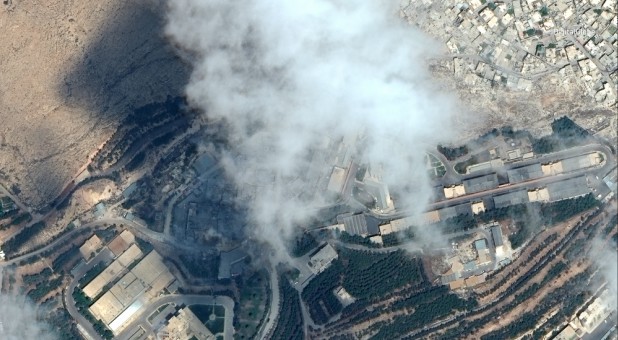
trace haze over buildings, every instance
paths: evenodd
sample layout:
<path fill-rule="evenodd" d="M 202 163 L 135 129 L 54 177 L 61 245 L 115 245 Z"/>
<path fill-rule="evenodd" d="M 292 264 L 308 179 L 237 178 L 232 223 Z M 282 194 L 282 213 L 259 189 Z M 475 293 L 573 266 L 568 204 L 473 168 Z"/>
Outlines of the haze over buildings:
<path fill-rule="evenodd" d="M 398 19 L 398 4 L 384 1 L 279 1 L 183 1 L 171 2 L 167 32 L 177 43 L 190 52 L 194 68 L 187 94 L 192 104 L 201 107 L 210 119 L 224 120 L 229 128 L 230 149 L 224 160 L 226 168 L 239 187 L 256 187 L 249 195 L 252 217 L 257 226 L 256 235 L 270 241 L 290 235 L 294 225 L 302 222 L 324 203 L 321 193 L 326 191 L 328 180 L 320 185 L 323 174 L 330 175 L 337 160 L 320 158 L 330 150 L 336 149 L 344 139 L 356 141 L 345 147 L 361 149 L 356 161 L 382 166 L 384 183 L 401 188 L 407 193 L 400 199 L 410 202 L 420 211 L 431 196 L 424 164 L 424 145 L 435 145 L 438 138 L 451 138 L 451 116 L 454 111 L 453 99 L 432 83 L 424 61 L 427 56 L 438 51 L 438 46 L 414 29 Z M 385 196 L 378 204 L 387 204 Z"/>
<path fill-rule="evenodd" d="M 2 294 L 0 297 L 0 338 L 8 340 L 36 339 L 43 340 L 53 340 L 57 337 L 50 331 L 49 326 L 42 322 L 39 322 L 35 306 L 29 301 L 19 297 L 11 296 Z"/>

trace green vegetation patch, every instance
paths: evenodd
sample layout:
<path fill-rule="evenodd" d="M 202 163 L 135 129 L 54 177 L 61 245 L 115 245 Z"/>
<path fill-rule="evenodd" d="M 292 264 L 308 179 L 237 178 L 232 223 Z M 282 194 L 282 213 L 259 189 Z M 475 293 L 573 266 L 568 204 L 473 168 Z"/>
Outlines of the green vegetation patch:
<path fill-rule="evenodd" d="M 341 231 L 343 232 L 338 232 L 338 236 L 339 240 L 345 243 L 363 245 L 370 248 L 375 248 L 380 247 L 380 245 L 373 242 L 367 238 L 363 237 L 359 235 L 352 235 L 346 232 L 347 231 Z"/>
<path fill-rule="evenodd" d="M 236 331 L 234 335 L 235 339 L 253 339 L 258 329 L 266 314 L 266 308 L 268 301 L 268 273 L 265 271 L 251 273 L 248 277 L 243 276 L 237 279 L 237 283 L 240 288 L 240 298 L 237 311 L 235 309 L 234 327 Z"/>
<path fill-rule="evenodd" d="M 59 287 L 63 281 L 63 277 L 61 276 L 57 278 L 49 281 L 40 282 L 36 285 L 34 289 L 28 292 L 26 295 L 34 301 L 39 301 L 45 296 L 53 290 Z"/>
<path fill-rule="evenodd" d="M 52 273 L 51 269 L 47 267 L 41 271 L 41 272 L 33 274 L 23 275 L 22 280 L 25 285 L 29 285 L 41 282 L 42 281 L 47 280 L 51 277 Z"/>
<path fill-rule="evenodd" d="M 224 322 L 225 310 L 223 306 L 215 305 L 190 305 L 189 308 L 198 318 L 213 334 L 222 333 L 224 329 Z"/>
<path fill-rule="evenodd" d="M 57 271 L 64 271 L 67 264 L 74 262 L 80 255 L 79 249 L 77 246 L 73 246 L 66 251 L 55 258 L 52 263 L 52 267 Z"/>
<path fill-rule="evenodd" d="M 219 256 L 214 255 L 205 257 L 205 258 L 194 256 L 180 255 L 180 258 L 183 264 L 190 272 L 193 277 L 205 279 L 216 279 L 218 274 Z"/>
<path fill-rule="evenodd" d="M 316 277 L 312 279 L 308 285 L 304 289 L 302 293 L 302 298 L 307 304 L 308 309 L 312 319 L 315 323 L 321 325 L 326 323 L 333 316 L 340 312 L 343 307 L 339 300 L 333 295 L 333 290 L 340 285 L 344 267 L 341 260 L 335 260 L 329 267 Z"/>
<path fill-rule="evenodd" d="M 343 309 L 342 305 L 332 291 L 341 285 L 354 297 L 358 299 L 370 299 L 377 298 L 391 292 L 395 289 L 407 285 L 414 285 L 420 283 L 424 280 L 421 263 L 419 259 L 412 258 L 402 250 L 386 253 L 379 253 L 342 249 L 339 253 L 339 259 L 335 261 L 323 272 L 312 280 L 302 292 L 302 298 L 306 302 L 312 318 L 317 324 L 323 324 Z"/>
<path fill-rule="evenodd" d="M 415 235 L 411 227 L 404 230 L 390 233 L 382 236 L 383 246 L 388 247 L 399 245 L 406 242 L 414 239 Z"/>
<path fill-rule="evenodd" d="M 614 215 L 608 223 L 603 230 L 603 236 L 606 236 L 610 234 L 612 230 L 614 230 L 618 224 L 618 215 Z"/>
<path fill-rule="evenodd" d="M 454 160 L 467 154 L 468 154 L 469 150 L 467 146 L 461 146 L 453 148 L 447 147 L 441 146 L 443 145 L 438 145 L 437 150 L 442 154 L 450 161 Z"/>
<path fill-rule="evenodd" d="M 300 257 L 306 254 L 311 250 L 317 247 L 318 243 L 314 237 L 309 233 L 303 233 L 295 239 L 294 244 L 292 248 L 292 256 L 296 257 Z"/>
<path fill-rule="evenodd" d="M 304 339 L 303 324 L 302 314 L 299 295 L 296 289 L 293 288 L 285 275 L 280 275 L 279 281 L 281 298 L 286 303 L 282 303 L 279 313 L 279 319 L 271 337 L 274 340 L 299 340 Z"/>
<path fill-rule="evenodd" d="M 46 315 L 45 320 L 47 324 L 51 326 L 51 328 L 55 330 L 54 332 L 58 339 L 67 340 L 81 340 L 83 339 L 78 330 L 75 322 L 70 315 L 66 309 L 62 308 L 53 311 Z"/>
<path fill-rule="evenodd" d="M 413 330 L 421 328 L 447 316 L 457 311 L 462 311 L 471 310 L 478 305 L 474 299 L 465 300 L 450 292 L 446 286 L 440 286 L 427 292 L 414 295 L 407 299 L 397 303 L 392 307 L 400 309 L 404 307 L 410 312 L 400 316 L 395 317 L 392 321 L 387 321 L 379 322 L 371 326 L 369 330 L 377 331 L 373 338 L 378 339 L 392 339 L 399 338 L 404 335 Z"/>
<path fill-rule="evenodd" d="M 421 263 L 419 259 L 413 258 L 407 253 L 401 250 L 384 254 L 382 253 L 373 253 L 366 251 L 357 251 L 344 249 L 339 253 L 344 263 L 343 280 L 343 287 L 353 296 L 360 299 L 367 299 L 381 296 L 399 287 L 409 284 L 419 283 L 423 280 Z"/>
<path fill-rule="evenodd" d="M 507 207 L 489 210 L 473 216 L 468 214 L 459 215 L 448 219 L 442 222 L 438 222 L 435 226 L 439 228 L 446 234 L 459 232 L 469 230 L 477 227 L 477 225 L 494 221 L 503 221 L 510 220 L 517 228 L 519 232 L 509 235 L 509 239 L 513 248 L 516 248 L 523 244 L 527 239 L 544 227 L 549 227 L 567 220 L 588 210 L 600 205 L 600 201 L 596 200 L 591 193 L 585 196 L 553 202 L 545 203 L 536 202 L 512 205 Z"/>
<path fill-rule="evenodd" d="M 590 137 L 588 131 L 573 122 L 572 120 L 565 116 L 551 122 L 552 134 L 538 139 L 534 139 L 532 143 L 533 151 L 538 154 L 544 154 L 558 151 L 582 144 L 584 142 Z"/>
<path fill-rule="evenodd" d="M 541 15 L 542 16 L 547 16 L 549 14 L 549 10 L 548 10 L 547 6 L 543 6 L 539 11 L 539 12 Z"/>
<path fill-rule="evenodd" d="M 23 229 L 16 235 L 12 238 L 6 241 L 2 246 L 3 251 L 5 252 L 8 258 L 15 255 L 19 248 L 29 241 L 31 238 L 43 230 L 46 226 L 44 222 L 38 222 Z"/>

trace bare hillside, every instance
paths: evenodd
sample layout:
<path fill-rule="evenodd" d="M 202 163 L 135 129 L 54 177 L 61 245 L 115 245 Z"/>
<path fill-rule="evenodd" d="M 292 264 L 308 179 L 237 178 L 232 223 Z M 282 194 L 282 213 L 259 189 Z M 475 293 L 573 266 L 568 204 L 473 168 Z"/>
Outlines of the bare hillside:
<path fill-rule="evenodd" d="M 89 154 L 113 133 L 117 125 L 134 107 L 180 94 L 187 80 L 188 70 L 175 55 L 162 36 L 162 28 L 164 24 L 162 2 L 145 0 L 92 2 L 83 0 L 59 1 L 10 0 L 0 5 L 0 73 L 2 77 L 0 84 L 0 169 L 3 183 L 18 189 L 20 199 L 41 209 L 53 199 L 86 161 Z"/>

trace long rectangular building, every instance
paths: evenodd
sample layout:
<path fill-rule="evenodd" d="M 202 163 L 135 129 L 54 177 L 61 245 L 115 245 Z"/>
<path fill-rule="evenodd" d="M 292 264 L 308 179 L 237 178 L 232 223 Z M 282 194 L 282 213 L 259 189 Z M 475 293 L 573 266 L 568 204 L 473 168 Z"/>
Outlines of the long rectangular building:
<path fill-rule="evenodd" d="M 447 219 L 461 215 L 472 215 L 472 211 L 471 204 L 467 203 L 466 204 L 462 204 L 451 207 L 448 207 L 440 209 L 438 211 L 440 218 L 443 221 Z"/>
<path fill-rule="evenodd" d="M 111 282 L 121 274 L 126 268 L 117 260 L 113 262 L 87 285 L 84 287 L 83 292 L 91 299 L 97 296 L 103 289 L 107 284 Z"/>
<path fill-rule="evenodd" d="M 591 153 L 561 160 L 563 170 L 566 172 L 577 171 L 575 170 L 585 169 L 591 167 L 600 163 L 600 161 L 598 153 Z"/>
<path fill-rule="evenodd" d="M 541 168 L 541 164 L 537 163 L 529 165 L 509 170 L 507 172 L 509 183 L 516 183 L 534 179 L 539 178 L 544 176 L 543 172 Z"/>
<path fill-rule="evenodd" d="M 517 204 L 528 203 L 529 199 L 528 194 L 526 190 L 517 191 L 500 195 L 494 196 L 493 199 L 495 208 L 500 209 L 498 208 L 503 208 L 508 206 Z"/>
<path fill-rule="evenodd" d="M 571 179 L 559 182 L 551 183 L 547 185 L 547 189 L 549 193 L 549 200 L 550 202 L 573 198 L 586 195 L 590 193 L 591 191 L 587 184 L 587 180 L 585 176 L 579 176 Z"/>
<path fill-rule="evenodd" d="M 474 193 L 488 190 L 493 189 L 498 187 L 499 183 L 496 173 L 486 175 L 465 180 L 463 182 L 466 194 Z"/>
<path fill-rule="evenodd" d="M 90 310 L 94 316 L 102 321 L 109 326 L 113 333 L 117 335 L 128 323 L 142 311 L 142 306 L 158 295 L 176 279 L 165 265 L 162 258 L 157 252 L 153 250 L 136 264 L 135 267 L 126 272 L 114 285 L 90 306 Z M 136 250 L 132 250 L 128 253 L 133 258 L 142 253 L 139 248 Z M 119 263 L 118 258 L 114 263 Z M 109 280 L 108 283 L 114 282 Z M 129 263 L 133 261 L 125 261 Z"/>
<path fill-rule="evenodd" d="M 502 232 L 501 227 L 498 225 L 491 228 L 491 233 L 494 244 L 494 245 L 496 248 L 501 246 L 503 245 Z"/>

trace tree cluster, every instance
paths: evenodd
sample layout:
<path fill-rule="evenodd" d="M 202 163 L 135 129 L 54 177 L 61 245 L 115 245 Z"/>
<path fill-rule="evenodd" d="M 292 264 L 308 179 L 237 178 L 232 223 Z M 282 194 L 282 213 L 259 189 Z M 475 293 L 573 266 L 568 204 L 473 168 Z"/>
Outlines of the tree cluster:
<path fill-rule="evenodd" d="M 422 272 L 422 266 L 419 259 L 411 258 L 410 255 L 401 250 L 388 253 L 375 253 L 343 249 L 340 255 L 344 261 L 343 280 L 343 287 L 353 296 L 360 299 L 369 299 L 381 296 L 386 293 L 408 284 L 420 283 L 423 279 Z"/>
<path fill-rule="evenodd" d="M 77 246 L 73 246 L 66 251 L 55 258 L 52 263 L 52 267 L 57 271 L 65 271 L 64 267 L 72 261 L 76 259 L 80 254 L 79 249 Z"/>
<path fill-rule="evenodd" d="M 12 238 L 6 241 L 2 246 L 2 248 L 5 253 L 7 258 L 14 256 L 18 249 L 26 243 L 35 235 L 42 231 L 46 226 L 44 222 L 38 222 L 23 229 L 17 234 Z"/>
<path fill-rule="evenodd" d="M 59 339 L 66 340 L 81 340 L 82 338 L 76 326 L 75 321 L 71 317 L 67 310 L 63 308 L 57 309 L 47 314 L 45 318 L 46 323 L 51 326 L 51 328 L 55 330 L 55 332 Z"/>
<path fill-rule="evenodd" d="M 552 135 L 542 137 L 539 139 L 534 139 L 532 145 L 534 153 L 544 154 L 558 151 L 581 144 L 590 137 L 588 131 L 579 126 L 567 117 L 564 116 L 551 123 L 552 131 Z"/>
<path fill-rule="evenodd" d="M 292 248 L 292 256 L 296 257 L 300 257 L 306 254 L 311 250 L 317 247 L 318 243 L 314 237 L 309 233 L 304 232 L 298 237 L 293 241 L 295 242 Z"/>
<path fill-rule="evenodd" d="M 386 322 L 378 323 L 370 328 L 378 330 L 373 338 L 378 339 L 392 339 L 399 338 L 414 330 L 419 329 L 433 323 L 450 315 L 457 311 L 469 311 L 477 306 L 476 301 L 472 299 L 468 300 L 463 299 L 454 294 L 450 293 L 447 287 L 443 286 L 422 295 L 414 296 L 399 303 L 392 307 L 397 308 L 405 305 L 408 310 L 413 310 L 413 312 L 398 316 L 391 322 Z"/>
<path fill-rule="evenodd" d="M 343 268 L 343 266 L 340 260 L 334 260 L 328 268 L 316 277 L 312 279 L 310 283 L 306 286 L 302 292 L 302 298 L 307 304 L 308 309 L 312 319 L 318 325 L 324 324 L 333 316 L 340 312 L 344 308 L 334 295 L 333 290 L 340 285 Z"/>
<path fill-rule="evenodd" d="M 270 339 L 285 340 L 290 339 L 299 340 L 304 339 L 303 325 L 302 312 L 298 293 L 290 284 L 285 275 L 281 275 L 279 280 L 280 286 L 281 301 L 283 301 L 280 308 L 278 321 L 276 327 L 271 335 Z"/>
<path fill-rule="evenodd" d="M 34 301 L 38 301 L 48 294 L 51 291 L 56 289 L 61 285 L 64 277 L 60 276 L 56 278 L 49 281 L 45 281 L 37 283 L 34 289 L 29 291 L 26 295 Z"/>
<path fill-rule="evenodd" d="M 465 155 L 469 153 L 468 147 L 464 145 L 465 146 L 454 147 L 454 148 L 442 146 L 443 145 L 438 145 L 437 150 L 442 154 L 450 161 L 454 160 Z"/>
<path fill-rule="evenodd" d="M 40 282 L 41 281 L 49 279 L 50 276 L 51 278 L 52 273 L 51 269 L 47 267 L 41 271 L 41 272 L 33 274 L 24 275 L 22 276 L 22 280 L 25 285 L 28 285 Z"/>

